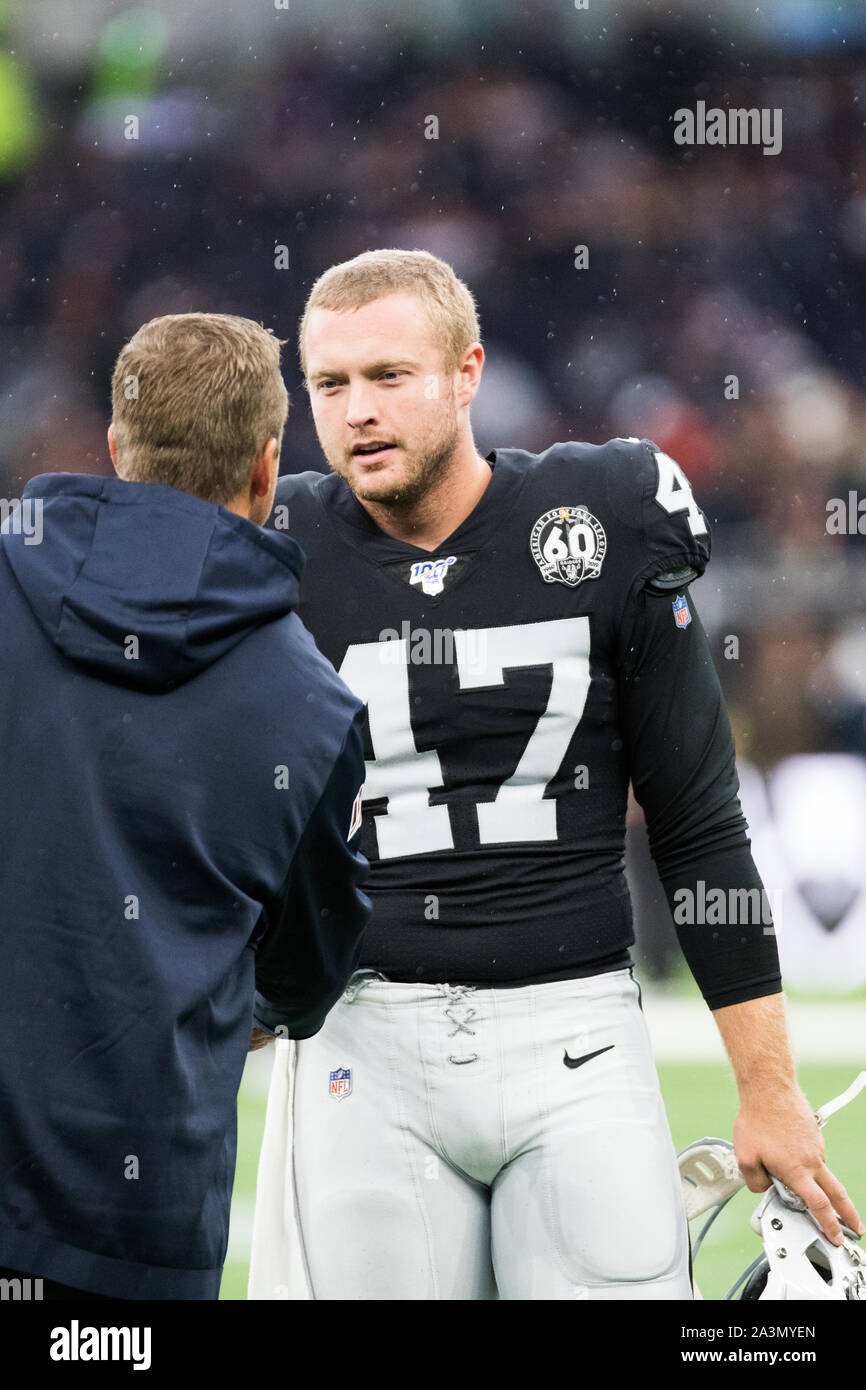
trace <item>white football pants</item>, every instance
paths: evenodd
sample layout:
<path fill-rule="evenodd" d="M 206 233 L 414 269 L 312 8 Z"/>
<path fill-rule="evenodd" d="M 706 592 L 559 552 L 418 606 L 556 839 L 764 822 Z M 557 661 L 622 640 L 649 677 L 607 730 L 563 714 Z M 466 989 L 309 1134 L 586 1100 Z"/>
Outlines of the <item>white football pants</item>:
<path fill-rule="evenodd" d="M 691 1299 L 688 1235 L 676 1161 L 635 982 L 627 969 L 587 978 L 505 989 L 403 984 L 358 972 L 316 1036 L 297 1044 L 278 1043 L 259 1176 L 249 1297 L 386 1300 Z"/>

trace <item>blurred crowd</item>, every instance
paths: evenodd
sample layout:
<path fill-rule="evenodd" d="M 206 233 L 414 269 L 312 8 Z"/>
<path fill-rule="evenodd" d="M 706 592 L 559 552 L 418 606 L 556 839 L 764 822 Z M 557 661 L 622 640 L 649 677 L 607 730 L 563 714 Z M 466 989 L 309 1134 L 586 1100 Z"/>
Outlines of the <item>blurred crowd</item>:
<path fill-rule="evenodd" d="M 713 526 L 715 559 L 695 598 L 711 632 L 743 759 L 763 770 L 804 752 L 866 755 L 866 568 L 863 535 L 827 531 L 830 500 L 866 497 L 866 49 L 849 44 L 817 53 L 744 49 L 710 29 L 636 27 L 626 45 L 566 43 L 527 21 L 446 50 L 416 27 L 410 42 L 311 43 L 271 42 L 267 55 L 173 52 L 163 30 L 134 34 L 137 19 L 71 69 L 10 59 L 0 131 L 0 496 L 16 497 L 29 477 L 51 470 L 109 472 L 105 439 L 112 365 L 123 340 L 154 315 L 196 309 L 248 314 L 289 340 L 283 359 L 292 401 L 282 470 L 323 467 L 307 410 L 295 350 L 295 328 L 311 281 L 327 266 L 372 246 L 424 247 L 448 260 L 474 291 L 488 360 L 473 418 L 479 447 L 520 446 L 537 451 L 562 438 L 651 437 L 684 467 Z M 672 113 L 700 99 L 710 106 L 769 107 L 783 112 L 783 150 L 677 146 Z M 138 138 L 127 138 L 130 113 L 138 120 Z"/>

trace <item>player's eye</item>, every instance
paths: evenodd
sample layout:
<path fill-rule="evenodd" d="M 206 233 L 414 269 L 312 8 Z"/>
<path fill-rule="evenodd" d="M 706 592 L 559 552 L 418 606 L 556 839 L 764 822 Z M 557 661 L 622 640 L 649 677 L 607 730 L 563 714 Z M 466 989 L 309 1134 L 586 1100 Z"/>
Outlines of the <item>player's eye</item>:
<path fill-rule="evenodd" d="M 330 379 L 326 379 L 324 380 L 320 380 L 316 385 L 316 390 L 318 391 L 327 390 L 333 388 L 337 383 Z"/>
<path fill-rule="evenodd" d="M 385 380 L 389 378 L 395 380 L 404 375 L 405 373 L 395 369 L 389 370 L 381 374 L 381 379 Z"/>

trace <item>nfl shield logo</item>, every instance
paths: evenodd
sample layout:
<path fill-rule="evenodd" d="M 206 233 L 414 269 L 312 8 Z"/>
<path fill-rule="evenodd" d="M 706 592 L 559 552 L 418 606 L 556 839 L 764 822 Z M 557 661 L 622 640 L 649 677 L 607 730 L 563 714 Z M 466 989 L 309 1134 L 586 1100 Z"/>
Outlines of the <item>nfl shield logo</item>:
<path fill-rule="evenodd" d="M 329 1094 L 331 1098 L 342 1100 L 351 1094 L 352 1088 L 352 1081 L 351 1068 L 339 1068 L 329 1073 Z"/>
<path fill-rule="evenodd" d="M 430 596 L 435 596 L 442 592 L 449 568 L 456 563 L 457 557 L 452 555 L 447 557 L 413 563 L 410 572 L 410 584 L 420 584 L 424 593 Z"/>
<path fill-rule="evenodd" d="M 677 596 L 672 604 L 673 611 L 677 627 L 684 628 L 689 625 L 692 619 L 685 596 Z"/>

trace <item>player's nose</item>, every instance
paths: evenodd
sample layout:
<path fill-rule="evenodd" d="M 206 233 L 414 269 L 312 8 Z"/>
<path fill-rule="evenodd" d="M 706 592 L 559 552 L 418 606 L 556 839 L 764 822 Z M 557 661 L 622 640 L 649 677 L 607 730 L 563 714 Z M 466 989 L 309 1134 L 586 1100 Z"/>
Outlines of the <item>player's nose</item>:
<path fill-rule="evenodd" d="M 354 429 L 367 426 L 376 421 L 377 417 L 371 389 L 369 383 L 359 383 L 350 387 L 346 410 L 346 421 L 350 428 Z"/>

